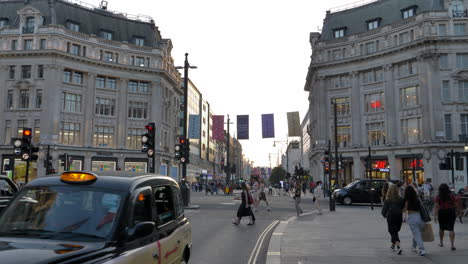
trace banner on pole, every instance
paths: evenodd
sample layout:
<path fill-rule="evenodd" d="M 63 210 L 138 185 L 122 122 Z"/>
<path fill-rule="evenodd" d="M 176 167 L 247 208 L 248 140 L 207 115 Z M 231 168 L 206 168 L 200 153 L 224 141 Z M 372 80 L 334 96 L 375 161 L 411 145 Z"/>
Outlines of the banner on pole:
<path fill-rule="evenodd" d="M 247 115 L 237 115 L 237 139 L 249 139 L 249 116 Z"/>
<path fill-rule="evenodd" d="M 287 113 L 288 129 L 288 136 L 291 137 L 300 137 L 302 136 L 300 123 L 299 112 L 297 111 L 295 112 L 289 112 Z"/>
<path fill-rule="evenodd" d="M 275 137 L 274 128 L 274 114 L 262 114 L 262 138 L 273 138 Z"/>
<path fill-rule="evenodd" d="M 189 125 L 188 138 L 196 139 L 200 139 L 200 133 L 201 129 L 200 120 L 200 115 L 194 115 L 190 114 L 189 117 Z"/>
<path fill-rule="evenodd" d="M 213 128 L 212 126 L 213 132 L 212 130 L 213 135 L 213 139 L 216 140 L 220 141 L 224 140 L 224 115 L 214 115 L 212 116 L 213 124 Z"/>

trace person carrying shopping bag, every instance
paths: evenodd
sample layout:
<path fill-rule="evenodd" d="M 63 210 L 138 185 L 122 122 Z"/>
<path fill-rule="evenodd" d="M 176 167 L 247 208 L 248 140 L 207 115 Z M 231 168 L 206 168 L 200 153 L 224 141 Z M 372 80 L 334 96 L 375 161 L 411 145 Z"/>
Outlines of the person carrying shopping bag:
<path fill-rule="evenodd" d="M 405 188 L 404 199 L 404 206 L 403 211 L 407 216 L 407 221 L 409 225 L 411 232 L 413 236 L 412 243 L 412 249 L 414 252 L 418 252 L 420 256 L 425 256 L 426 253 L 422 237 L 422 232 L 426 222 L 431 220 L 428 214 L 423 205 L 419 200 L 417 192 L 413 186 L 410 185 Z"/>
<path fill-rule="evenodd" d="M 242 199 L 242 202 L 238 209 L 237 214 L 237 219 L 232 223 L 235 225 L 239 225 L 242 217 L 247 216 L 249 216 L 250 220 L 251 221 L 247 224 L 250 225 L 254 225 L 256 220 L 253 212 L 250 206 L 254 204 L 254 201 L 252 197 L 249 192 L 250 191 L 248 186 L 243 181 L 241 185 L 242 191 L 240 199 Z"/>
<path fill-rule="evenodd" d="M 457 210 L 460 214 L 458 203 L 457 197 L 453 194 L 452 194 L 448 185 L 443 182 L 439 187 L 439 192 L 435 199 L 434 218 L 435 223 L 439 222 L 439 235 L 440 241 L 439 246 L 443 248 L 444 231 L 449 231 L 449 235 L 451 244 L 451 250 L 456 250 L 454 243 L 455 238 L 454 227 L 457 215 Z"/>
<path fill-rule="evenodd" d="M 397 253 L 397 255 L 402 255 L 402 250 L 400 246 L 399 232 L 401 228 L 403 220 L 402 213 L 403 215 L 404 200 L 400 197 L 399 193 L 399 189 L 397 185 L 391 184 L 385 198 L 382 213 L 383 217 L 387 219 L 388 232 L 390 233 L 391 237 L 391 249 Z"/>

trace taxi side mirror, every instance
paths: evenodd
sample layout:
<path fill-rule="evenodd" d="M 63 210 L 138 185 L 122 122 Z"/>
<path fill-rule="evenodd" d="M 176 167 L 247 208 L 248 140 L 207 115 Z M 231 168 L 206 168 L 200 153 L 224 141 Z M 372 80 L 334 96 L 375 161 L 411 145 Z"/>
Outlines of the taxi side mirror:
<path fill-rule="evenodd" d="M 128 229 L 126 233 L 127 241 L 131 241 L 140 238 L 147 236 L 153 233 L 153 232 L 155 228 L 155 223 L 150 221 L 144 221 L 146 222 L 141 222 L 137 224 L 133 227 Z"/>

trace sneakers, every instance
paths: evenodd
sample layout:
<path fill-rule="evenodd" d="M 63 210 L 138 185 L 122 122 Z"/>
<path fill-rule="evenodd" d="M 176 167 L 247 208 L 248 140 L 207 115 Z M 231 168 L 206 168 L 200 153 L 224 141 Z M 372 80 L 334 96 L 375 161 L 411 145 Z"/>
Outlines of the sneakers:
<path fill-rule="evenodd" d="M 390 247 L 391 250 L 394 251 L 395 251 L 395 245 L 392 244 Z"/>
<path fill-rule="evenodd" d="M 401 255 L 402 253 L 402 249 L 398 246 L 397 245 L 396 253 L 397 255 Z"/>
<path fill-rule="evenodd" d="M 420 250 L 419 253 L 420 256 L 425 256 L 426 253 L 425 250 Z"/>

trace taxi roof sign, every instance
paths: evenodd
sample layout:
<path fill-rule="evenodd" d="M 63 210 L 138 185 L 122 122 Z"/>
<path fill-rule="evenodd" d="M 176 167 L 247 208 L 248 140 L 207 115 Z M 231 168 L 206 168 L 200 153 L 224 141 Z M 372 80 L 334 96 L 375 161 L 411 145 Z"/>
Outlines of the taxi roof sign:
<path fill-rule="evenodd" d="M 60 176 L 61 181 L 68 183 L 85 184 L 93 182 L 97 180 L 97 175 L 92 173 L 84 172 L 65 172 Z"/>

